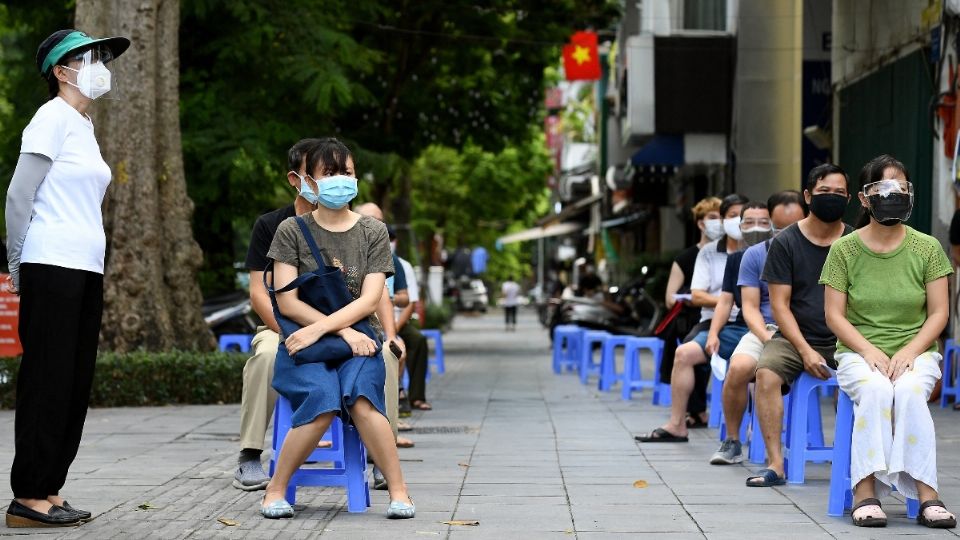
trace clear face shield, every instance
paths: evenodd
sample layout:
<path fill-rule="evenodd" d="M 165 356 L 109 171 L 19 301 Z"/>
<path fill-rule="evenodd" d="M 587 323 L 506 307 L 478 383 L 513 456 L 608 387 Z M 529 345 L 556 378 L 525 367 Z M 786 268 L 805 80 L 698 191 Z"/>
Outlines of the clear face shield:
<path fill-rule="evenodd" d="M 863 186 L 862 195 L 868 201 L 870 213 L 876 221 L 883 225 L 895 225 L 907 220 L 912 212 L 914 196 L 914 191 L 912 183 L 902 179 L 886 179 Z"/>
<path fill-rule="evenodd" d="M 116 79 L 113 73 L 107 68 L 107 64 L 114 58 L 110 48 L 101 45 L 67 55 L 61 63 L 65 65 L 68 75 L 67 82 L 78 89 L 85 96 L 91 99 L 119 99 L 120 95 Z"/>

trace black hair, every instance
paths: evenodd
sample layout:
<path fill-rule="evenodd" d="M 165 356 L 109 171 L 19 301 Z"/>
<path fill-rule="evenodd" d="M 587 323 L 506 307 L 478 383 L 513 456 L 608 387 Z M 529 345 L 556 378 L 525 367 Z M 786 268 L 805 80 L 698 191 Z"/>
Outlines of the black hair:
<path fill-rule="evenodd" d="M 720 209 L 721 218 L 725 218 L 727 212 L 732 206 L 739 205 L 743 205 L 749 202 L 749 199 L 743 195 L 738 193 L 734 193 L 724 197 L 721 202 Z"/>
<path fill-rule="evenodd" d="M 785 190 L 772 194 L 767 201 L 767 208 L 771 215 L 772 216 L 774 210 L 777 206 L 795 204 L 799 205 L 805 217 L 808 213 L 808 209 L 802 194 L 796 190 Z"/>
<path fill-rule="evenodd" d="M 907 181 L 910 182 L 910 175 L 908 170 L 904 164 L 892 156 L 887 154 L 883 154 L 874 158 L 866 163 L 861 170 L 859 177 L 859 187 L 858 191 L 862 191 L 867 184 L 883 180 L 886 169 L 891 168 L 895 169 L 902 173 Z M 869 224 L 870 220 L 870 215 L 869 211 L 866 207 L 862 207 L 856 223 L 856 228 L 861 228 Z"/>
<path fill-rule="evenodd" d="M 320 167 L 319 175 L 324 176 L 343 174 L 348 174 L 347 161 L 353 157 L 348 147 L 338 139 L 330 137 L 319 139 L 316 145 L 309 149 L 307 153 L 306 172 L 312 176 L 316 173 Z"/>
<path fill-rule="evenodd" d="M 287 161 L 288 171 L 299 171 L 305 157 L 311 148 L 317 145 L 320 139 L 314 138 L 305 138 L 297 142 L 288 150 Z"/>
<path fill-rule="evenodd" d="M 816 166 L 809 171 L 805 189 L 812 194 L 818 182 L 822 180 L 826 177 L 832 174 L 841 174 L 844 179 L 846 187 L 849 193 L 849 178 L 846 172 L 839 166 L 831 163 L 826 163 Z"/>
<path fill-rule="evenodd" d="M 746 210 L 754 209 L 768 209 L 768 205 L 760 201 L 751 201 L 746 203 L 745 203 L 741 210 L 741 217 Z"/>

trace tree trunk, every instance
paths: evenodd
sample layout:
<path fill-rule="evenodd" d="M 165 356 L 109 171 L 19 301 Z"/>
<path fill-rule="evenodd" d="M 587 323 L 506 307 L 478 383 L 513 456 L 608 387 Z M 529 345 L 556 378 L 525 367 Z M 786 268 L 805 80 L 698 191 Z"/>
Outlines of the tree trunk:
<path fill-rule="evenodd" d="M 102 349 L 117 351 L 186 349 L 207 351 L 215 347 L 213 336 L 203 320 L 197 274 L 203 255 L 191 232 L 191 218 L 194 206 L 186 193 L 179 120 L 179 57 L 178 50 L 179 0 L 76 0 L 76 27 L 94 37 L 121 35 L 133 41 L 123 56 L 110 64 L 115 90 L 95 103 L 92 111 L 101 150 L 114 175 L 104 206 L 107 247 L 105 278 L 105 310 L 100 340 Z"/>

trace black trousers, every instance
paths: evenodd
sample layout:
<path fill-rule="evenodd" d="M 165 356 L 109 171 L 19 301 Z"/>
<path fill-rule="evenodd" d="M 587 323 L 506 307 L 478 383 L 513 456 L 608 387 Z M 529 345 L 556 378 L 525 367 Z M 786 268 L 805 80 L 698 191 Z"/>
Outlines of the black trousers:
<path fill-rule="evenodd" d="M 14 497 L 40 499 L 59 494 L 79 447 L 93 380 L 103 308 L 103 275 L 97 273 L 41 264 L 26 263 L 20 266 L 20 289 L 21 293 L 19 331 L 23 352 L 17 382 L 15 429 L 15 455 L 11 473 L 11 485 Z"/>
<path fill-rule="evenodd" d="M 665 342 L 660 371 L 660 381 L 669 384 L 676 350 L 678 337 L 682 339 L 682 343 L 686 343 L 692 340 L 700 331 L 709 330 L 710 320 L 695 323 L 691 322 L 687 314 L 681 314 L 676 320 L 669 334 L 661 337 Z M 695 382 L 693 390 L 688 401 L 687 412 L 692 415 L 699 414 L 707 410 L 707 390 L 711 373 L 709 363 L 699 365 L 694 367 Z M 697 321 L 699 318 L 699 308 L 696 312 Z M 688 319 L 680 320 L 682 316 Z M 687 332 L 683 335 L 678 335 L 682 332 Z"/>
<path fill-rule="evenodd" d="M 406 392 L 411 404 L 416 401 L 426 401 L 425 393 L 426 377 L 428 366 L 428 345 L 426 339 L 411 320 L 398 332 L 399 337 L 405 342 L 407 352 L 406 367 L 409 378 L 409 387 Z"/>
<path fill-rule="evenodd" d="M 517 323 L 517 316 L 518 306 L 508 306 L 504 307 L 505 317 L 505 325 L 510 325 L 511 324 L 515 326 Z"/>

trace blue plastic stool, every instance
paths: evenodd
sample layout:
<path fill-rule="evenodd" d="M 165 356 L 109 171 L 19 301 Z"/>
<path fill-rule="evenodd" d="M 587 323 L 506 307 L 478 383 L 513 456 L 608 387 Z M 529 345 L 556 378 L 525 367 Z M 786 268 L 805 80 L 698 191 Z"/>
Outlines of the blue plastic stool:
<path fill-rule="evenodd" d="M 852 435 L 854 419 L 854 409 L 852 400 L 842 391 L 838 391 L 838 400 L 830 483 L 827 515 L 834 517 L 843 516 L 846 510 L 851 509 L 853 505 L 853 495 L 850 476 Z M 915 520 L 919 513 L 919 501 L 911 498 L 906 498 L 907 517 Z"/>
<path fill-rule="evenodd" d="M 426 380 L 430 379 L 431 373 L 430 366 L 435 367 L 439 376 L 445 373 L 444 353 L 442 337 L 442 331 L 435 329 L 421 329 L 420 332 L 426 339 L 434 341 L 434 350 L 432 355 L 428 357 L 428 364 L 426 376 Z"/>
<path fill-rule="evenodd" d="M 722 391 L 723 381 L 717 379 L 711 368 L 711 381 L 709 397 L 709 405 L 708 428 L 719 428 L 722 422 Z"/>
<path fill-rule="evenodd" d="M 652 404 L 661 405 L 665 401 L 669 405 L 670 393 L 669 386 L 659 382 L 659 370 L 663 352 L 664 343 L 660 338 L 644 337 L 630 337 L 625 344 L 621 396 L 623 400 L 631 400 L 633 390 L 642 391 L 643 387 L 653 389 L 653 395 Z M 654 363 L 653 376 L 651 380 L 643 380 L 642 375 L 639 352 L 643 348 L 651 351 Z"/>
<path fill-rule="evenodd" d="M 609 391 L 615 383 L 620 377 L 616 370 L 616 361 L 615 352 L 617 347 L 625 347 L 627 340 L 632 336 L 618 335 L 610 335 L 604 342 L 601 357 L 600 376 L 597 388 L 601 391 Z"/>
<path fill-rule="evenodd" d="M 295 504 L 297 486 L 343 486 L 347 490 L 348 512 L 365 512 L 370 505 L 369 486 L 366 479 L 366 461 L 365 450 L 355 427 L 351 425 L 344 425 L 337 416 L 328 430 L 334 447 L 327 449 L 317 449 L 312 452 L 307 461 L 333 462 L 333 468 L 300 468 L 293 475 L 288 485 L 285 497 L 289 504 Z M 274 413 L 273 452 L 270 465 L 270 474 L 273 476 L 280 451 L 287 433 L 290 429 L 292 412 L 289 401 L 280 395 L 277 400 Z"/>
<path fill-rule="evenodd" d="M 960 387 L 960 366 L 958 360 L 960 360 L 960 347 L 952 338 L 946 340 L 944 354 L 943 353 L 942 385 L 940 401 L 941 408 L 945 408 L 948 404 L 948 396 L 954 396 L 954 403 L 960 403 L 960 393 L 957 392 Z"/>
<path fill-rule="evenodd" d="M 766 448 L 765 443 L 760 425 L 760 416 L 757 410 L 757 402 L 754 394 L 752 398 L 751 427 L 751 433 L 749 441 L 748 458 L 751 463 L 762 464 L 766 462 Z"/>
<path fill-rule="evenodd" d="M 590 375 L 596 375 L 599 377 L 601 373 L 601 368 L 600 363 L 594 362 L 593 344 L 603 344 L 610 336 L 609 332 L 596 330 L 585 330 L 583 334 L 580 350 L 579 376 L 582 384 L 587 384 Z"/>
<path fill-rule="evenodd" d="M 553 369 L 556 374 L 560 374 L 564 367 L 569 371 L 579 367 L 580 351 L 581 338 L 584 330 L 577 326 L 573 325 L 559 325 L 554 328 L 553 343 Z"/>
<path fill-rule="evenodd" d="M 231 350 L 232 347 L 237 347 L 238 352 L 250 352 L 253 336 L 250 334 L 225 334 L 220 336 L 218 346 L 220 351 L 226 352 Z"/>
<path fill-rule="evenodd" d="M 824 445 L 819 397 L 819 388 L 825 385 L 838 386 L 835 376 L 823 381 L 803 372 L 792 385 L 790 402 L 786 422 L 787 435 L 785 453 L 787 482 L 794 484 L 804 484 L 806 461 L 823 462 L 833 459 L 833 448 Z"/>

